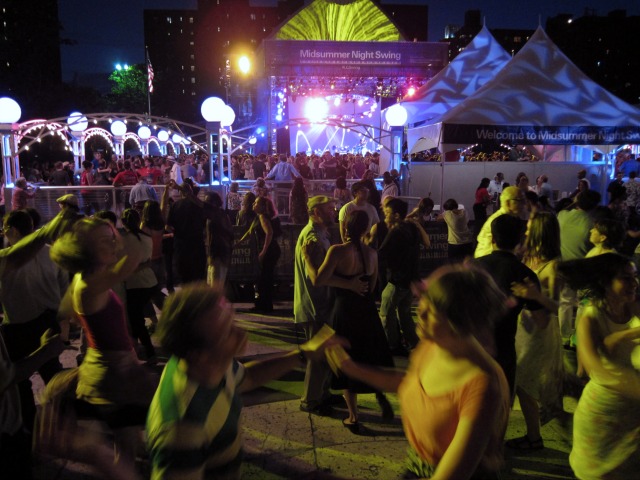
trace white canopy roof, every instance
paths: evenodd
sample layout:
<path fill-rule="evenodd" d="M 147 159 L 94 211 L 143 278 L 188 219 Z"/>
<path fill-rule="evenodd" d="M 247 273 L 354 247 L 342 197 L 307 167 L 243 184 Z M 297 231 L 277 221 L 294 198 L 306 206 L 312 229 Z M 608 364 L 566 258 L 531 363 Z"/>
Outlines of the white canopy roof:
<path fill-rule="evenodd" d="M 539 27 L 535 33 L 518 54 L 491 80 L 470 97 L 450 110 L 434 122 L 421 128 L 420 135 L 439 145 L 442 152 L 485 141 L 495 141 L 499 143 L 539 145 L 545 144 L 604 145 L 640 142 L 640 111 L 609 92 L 590 79 L 570 61 Z"/>
<path fill-rule="evenodd" d="M 409 128 L 408 144 L 412 147 L 412 151 L 423 151 L 424 141 L 415 146 L 421 136 L 412 135 L 412 129 L 421 125 L 429 124 L 474 93 L 488 81 L 494 78 L 496 74 L 508 63 L 511 57 L 500 45 L 491 34 L 485 25 L 465 49 L 446 67 L 437 74 L 411 97 L 405 97 L 402 105 L 407 109 Z"/>

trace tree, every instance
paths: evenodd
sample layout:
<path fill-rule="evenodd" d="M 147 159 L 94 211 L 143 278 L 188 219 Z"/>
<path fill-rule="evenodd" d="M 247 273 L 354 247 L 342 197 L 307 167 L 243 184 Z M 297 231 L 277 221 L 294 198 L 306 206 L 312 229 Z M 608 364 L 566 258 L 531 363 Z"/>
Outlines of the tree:
<path fill-rule="evenodd" d="M 142 113 L 147 111 L 147 76 L 146 67 L 143 63 L 137 65 L 121 67 L 112 72 L 108 79 L 113 83 L 110 93 L 105 96 L 106 105 L 112 112 L 121 112 Z"/>

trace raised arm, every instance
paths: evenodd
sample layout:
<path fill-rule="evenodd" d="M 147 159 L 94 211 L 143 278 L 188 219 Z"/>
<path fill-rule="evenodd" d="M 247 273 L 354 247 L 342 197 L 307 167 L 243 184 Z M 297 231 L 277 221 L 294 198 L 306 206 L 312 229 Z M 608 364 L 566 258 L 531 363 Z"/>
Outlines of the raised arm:
<path fill-rule="evenodd" d="M 425 248 L 430 248 L 430 245 L 431 246 L 429 237 L 425 230 L 420 223 L 418 219 L 414 219 L 416 220 L 411 220 L 418 230 L 420 237 L 421 241 Z"/>
<path fill-rule="evenodd" d="M 67 210 L 63 210 L 47 224 L 40 229 L 24 237 L 10 247 L 0 250 L 0 261 L 2 276 L 12 272 L 19 268 L 33 258 L 36 253 L 47 243 L 52 243 L 69 226 L 73 212 Z"/>
<path fill-rule="evenodd" d="M 265 238 L 264 243 L 258 257 L 261 263 L 264 258 L 273 238 L 273 230 L 270 219 L 264 214 L 260 214 L 259 217 L 260 224 L 265 234 Z"/>
<path fill-rule="evenodd" d="M 339 372 L 349 377 L 365 383 L 383 392 L 396 393 L 406 373 L 389 370 L 385 370 L 375 367 L 355 362 L 345 351 L 341 346 L 328 347 L 326 351 L 327 361 L 334 372 Z"/>

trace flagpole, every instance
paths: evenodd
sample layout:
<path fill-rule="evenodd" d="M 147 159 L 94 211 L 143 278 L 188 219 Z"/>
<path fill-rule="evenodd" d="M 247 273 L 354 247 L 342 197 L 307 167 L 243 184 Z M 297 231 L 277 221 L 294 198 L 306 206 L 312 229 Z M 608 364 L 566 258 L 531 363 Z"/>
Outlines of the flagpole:
<path fill-rule="evenodd" d="M 151 114 L 151 87 L 152 77 L 150 77 L 150 72 L 152 68 L 151 66 L 150 59 L 148 51 L 148 46 L 145 46 L 146 59 L 147 69 L 148 80 L 147 84 L 148 108 L 148 115 L 150 118 Z"/>

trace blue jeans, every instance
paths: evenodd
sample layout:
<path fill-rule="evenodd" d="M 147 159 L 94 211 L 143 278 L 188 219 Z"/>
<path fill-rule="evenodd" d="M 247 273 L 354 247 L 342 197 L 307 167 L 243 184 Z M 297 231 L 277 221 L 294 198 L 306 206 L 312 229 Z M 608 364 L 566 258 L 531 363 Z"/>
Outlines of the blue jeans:
<path fill-rule="evenodd" d="M 415 330 L 416 328 L 411 311 L 413 296 L 410 289 L 397 286 L 389 282 L 384 289 L 382 293 L 380 312 L 381 321 L 388 339 L 389 346 L 393 350 L 400 347 L 400 338 L 401 334 L 410 348 L 414 348 L 418 342 L 418 338 Z"/>

